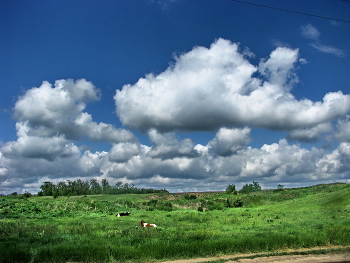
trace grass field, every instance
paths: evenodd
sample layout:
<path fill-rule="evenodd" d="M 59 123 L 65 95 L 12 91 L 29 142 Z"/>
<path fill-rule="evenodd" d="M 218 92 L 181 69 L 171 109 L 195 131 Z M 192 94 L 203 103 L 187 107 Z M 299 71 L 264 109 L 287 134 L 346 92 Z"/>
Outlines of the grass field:
<path fill-rule="evenodd" d="M 121 195 L 76 196 L 55 198 L 33 196 L 29 198 L 8 196 L 0 197 L 0 262 L 148 262 L 173 259 L 201 257 L 250 252 L 272 252 L 288 248 L 293 249 L 337 245 L 350 246 L 350 184 L 329 184 L 303 188 L 267 190 L 248 194 L 230 195 L 223 192 L 215 193 Z M 140 220 L 157 224 L 157 228 L 140 228 Z M 125 217 L 116 217 L 116 213 L 130 211 L 132 215 Z M 233 207 L 238 201 L 244 207 Z"/>

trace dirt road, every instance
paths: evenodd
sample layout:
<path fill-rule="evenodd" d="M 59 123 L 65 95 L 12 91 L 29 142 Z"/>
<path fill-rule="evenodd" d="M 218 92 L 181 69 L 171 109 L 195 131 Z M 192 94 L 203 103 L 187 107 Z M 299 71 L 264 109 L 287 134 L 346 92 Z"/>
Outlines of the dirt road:
<path fill-rule="evenodd" d="M 334 262 L 341 263 L 350 262 L 350 252 L 335 252 L 324 254 L 313 254 L 312 255 L 313 251 L 317 251 L 329 249 L 329 248 L 306 249 L 302 250 L 290 251 L 285 251 L 295 254 L 299 252 L 304 254 L 302 255 L 291 255 L 275 256 L 271 256 L 267 253 L 243 254 L 221 256 L 219 257 L 204 258 L 200 258 L 185 260 L 166 261 L 161 263 L 202 263 L 206 262 L 219 261 L 227 263 L 291 263 L 329 263 Z M 311 253 L 307 255 L 303 253 Z"/>

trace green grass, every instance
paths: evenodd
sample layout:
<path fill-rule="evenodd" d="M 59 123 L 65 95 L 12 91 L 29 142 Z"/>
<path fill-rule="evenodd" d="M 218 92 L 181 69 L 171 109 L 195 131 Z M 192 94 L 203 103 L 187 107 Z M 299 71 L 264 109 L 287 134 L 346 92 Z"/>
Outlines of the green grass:
<path fill-rule="evenodd" d="M 331 184 L 304 188 L 262 191 L 245 195 L 234 196 L 223 193 L 213 193 L 201 196 L 195 199 L 178 195 L 125 195 L 111 196 L 107 195 L 70 197 L 33 197 L 21 199 L 9 196 L 0 198 L 0 262 L 145 262 L 174 259 L 213 256 L 240 253 L 275 252 L 282 249 L 293 249 L 335 245 L 350 246 L 350 184 Z M 227 200 L 239 198 L 243 201 L 243 207 L 226 208 Z M 143 228 L 138 224 L 141 220 L 157 224 L 159 228 Z M 116 213 L 130 211 L 131 216 L 116 218 Z M 204 207 L 204 212 L 197 211 L 199 206 Z"/>

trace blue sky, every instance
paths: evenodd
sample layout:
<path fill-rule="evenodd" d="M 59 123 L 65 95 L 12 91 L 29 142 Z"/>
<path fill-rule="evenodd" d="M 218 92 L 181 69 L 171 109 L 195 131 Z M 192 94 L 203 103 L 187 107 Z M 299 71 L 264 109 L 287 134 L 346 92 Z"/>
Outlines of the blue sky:
<path fill-rule="evenodd" d="M 341 181 L 350 183 L 350 33 L 350 2 L 339 0 L 302 1 L 248 0 L 248 2 L 317 16 L 303 15 L 230 0 L 197 0 L 61 1 L 15 1 L 0 1 L 0 90 L 0 193 L 25 192 L 37 193 L 43 181 L 106 179 L 112 184 L 119 181 L 133 183 L 138 187 L 165 188 L 172 192 L 222 190 L 229 184 L 236 184 L 237 188 L 254 180 L 259 182 L 263 188 L 276 188 L 278 184 L 293 187 Z"/>

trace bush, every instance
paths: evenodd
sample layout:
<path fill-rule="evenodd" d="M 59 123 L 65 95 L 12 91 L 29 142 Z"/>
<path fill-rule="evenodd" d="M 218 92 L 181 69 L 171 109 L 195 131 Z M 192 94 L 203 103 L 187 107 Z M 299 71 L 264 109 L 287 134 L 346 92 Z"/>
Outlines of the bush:
<path fill-rule="evenodd" d="M 241 198 L 235 199 L 231 199 L 227 198 L 226 203 L 226 207 L 230 208 L 239 207 L 243 207 L 243 200 Z"/>
<path fill-rule="evenodd" d="M 23 196 L 28 198 L 32 196 L 32 194 L 26 191 L 23 195 Z"/>
<path fill-rule="evenodd" d="M 190 194 L 185 194 L 184 197 L 185 200 L 197 199 L 197 196 L 193 194 L 189 195 Z"/>
<path fill-rule="evenodd" d="M 279 184 L 277 187 L 278 192 L 279 191 L 283 191 L 284 189 L 284 185 Z"/>

